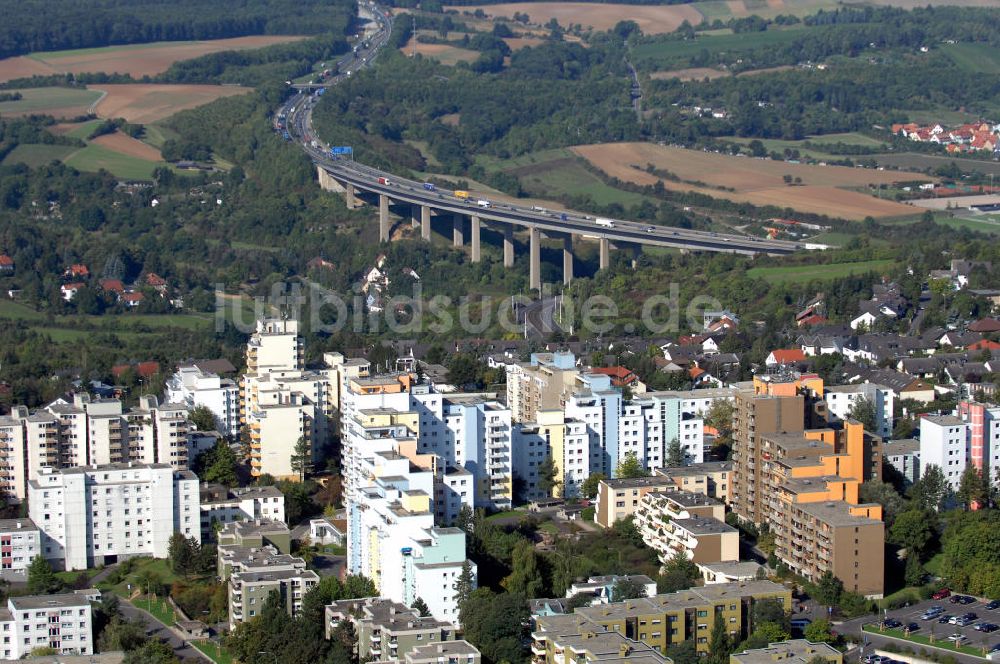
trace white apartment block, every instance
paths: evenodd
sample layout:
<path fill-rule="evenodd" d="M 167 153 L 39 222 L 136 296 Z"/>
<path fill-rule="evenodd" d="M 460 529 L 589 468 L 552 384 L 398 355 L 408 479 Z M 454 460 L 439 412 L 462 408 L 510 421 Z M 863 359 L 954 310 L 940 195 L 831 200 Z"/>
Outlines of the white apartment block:
<path fill-rule="evenodd" d="M 579 495 L 580 486 L 591 473 L 591 432 L 584 421 L 566 418 L 561 410 L 541 410 L 536 413 L 538 421 L 515 424 L 513 441 L 514 473 L 524 484 L 524 500 L 532 501 L 559 496 L 574 497 Z M 541 489 L 538 469 L 550 456 L 554 461 L 557 483 L 549 495 Z"/>
<path fill-rule="evenodd" d="M 465 533 L 459 528 L 435 528 L 430 495 L 425 488 L 414 488 L 407 476 L 384 476 L 373 485 L 359 490 L 354 497 L 348 499 L 348 573 L 365 575 L 375 582 L 379 596 L 410 605 L 419 597 L 425 601 L 432 615 L 439 620 L 457 622 L 459 615 L 454 586 L 462 572 L 463 566 L 468 562 L 475 580 L 477 566 L 466 558 Z"/>
<path fill-rule="evenodd" d="M 241 418 L 248 429 L 251 441 L 251 470 L 254 477 L 268 474 L 277 478 L 298 479 L 298 474 L 291 467 L 291 458 L 299 438 L 305 438 L 311 446 L 314 461 L 331 436 L 344 376 L 367 372 L 367 363 L 345 362 L 342 355 L 333 352 L 323 356 L 327 367 L 317 370 L 304 370 L 302 339 L 298 335 L 297 321 L 269 319 L 260 321 L 247 346 L 247 372 L 240 383 Z"/>
<path fill-rule="evenodd" d="M 681 450 L 684 465 L 703 463 L 705 454 L 704 431 L 703 419 L 681 409 L 684 401 L 679 397 L 651 393 L 624 404 L 620 425 L 619 453 L 621 458 L 630 453 L 635 454 L 641 463 L 650 471 L 667 466 L 670 447 L 675 439 Z"/>
<path fill-rule="evenodd" d="M 233 380 L 221 377 L 217 374 L 205 371 L 196 366 L 181 366 L 166 383 L 165 398 L 167 402 L 184 404 L 189 410 L 202 406 L 207 408 L 213 413 L 218 431 L 225 435 L 238 436 L 240 432 L 239 386 Z"/>
<path fill-rule="evenodd" d="M 3 660 L 16 660 L 29 655 L 35 648 L 51 648 L 59 655 L 90 655 L 94 653 L 91 598 L 99 595 L 99 591 L 89 590 L 81 593 L 12 597 L 7 600 L 6 608 L 0 608 L 0 633 L 3 641 L 2 646 Z"/>
<path fill-rule="evenodd" d="M 836 416 L 840 420 L 849 419 L 851 410 L 859 400 L 866 399 L 874 405 L 876 429 L 870 432 L 887 439 L 891 437 L 894 417 L 895 397 L 893 391 L 886 387 L 870 383 L 852 385 L 828 386 L 824 391 L 824 397 L 829 413 Z"/>
<path fill-rule="evenodd" d="M 200 488 L 200 524 L 201 536 L 203 540 L 212 538 L 215 524 L 222 528 L 228 523 L 239 521 L 285 521 L 285 499 L 280 490 L 273 486 L 230 489 L 221 485 L 211 484 L 202 484 Z"/>
<path fill-rule="evenodd" d="M 932 465 L 937 466 L 942 470 L 952 489 L 957 490 L 967 463 L 968 425 L 959 418 L 951 415 L 926 417 L 920 419 L 920 447 L 919 451 L 921 474 L 925 474 Z"/>
<path fill-rule="evenodd" d="M 39 478 L 45 469 L 52 469 L 131 462 L 146 463 L 168 463 L 178 469 L 186 468 L 190 443 L 187 407 L 175 404 L 159 405 L 154 396 L 143 396 L 137 409 L 124 413 L 121 401 L 114 399 L 92 399 L 88 394 L 75 394 L 72 403 L 60 398 L 30 415 L 25 406 L 15 406 L 10 417 L 0 417 L 0 487 L 9 502 L 20 502 L 26 498 L 28 481 Z"/>
<path fill-rule="evenodd" d="M 8 519 L 0 521 L 0 576 L 8 580 L 25 580 L 26 571 L 33 558 L 41 554 L 41 530 L 29 519 Z"/>
<path fill-rule="evenodd" d="M 61 469 L 46 469 L 28 485 L 29 515 L 42 532 L 42 555 L 55 565 L 67 570 L 85 569 L 140 555 L 167 558 L 170 535 L 176 532 L 201 541 L 198 478 L 190 471 L 177 471 L 168 464 L 135 464 L 129 463 Z"/>

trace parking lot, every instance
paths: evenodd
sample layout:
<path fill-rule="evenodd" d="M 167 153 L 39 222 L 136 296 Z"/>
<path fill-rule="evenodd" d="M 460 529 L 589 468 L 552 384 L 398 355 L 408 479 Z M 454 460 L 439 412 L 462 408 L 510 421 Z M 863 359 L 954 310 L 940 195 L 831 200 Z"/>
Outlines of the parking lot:
<path fill-rule="evenodd" d="M 943 599 L 922 601 L 909 607 L 888 611 L 886 618 L 901 623 L 900 630 L 915 623 L 916 627 L 910 634 L 934 639 L 935 643 L 940 642 L 948 643 L 950 636 L 960 634 L 963 638 L 959 644 L 978 649 L 1000 647 L 1000 628 L 990 632 L 976 630 L 976 626 L 985 623 L 1000 625 L 1000 607 L 992 609 L 987 608 L 988 602 L 975 599 L 971 603 L 963 604 L 951 601 L 955 595 Z M 975 618 L 966 625 L 952 624 L 948 620 L 953 617 L 960 617 L 966 614 L 975 614 Z M 922 619 L 925 613 L 934 607 L 939 607 L 944 611 L 932 619 Z"/>

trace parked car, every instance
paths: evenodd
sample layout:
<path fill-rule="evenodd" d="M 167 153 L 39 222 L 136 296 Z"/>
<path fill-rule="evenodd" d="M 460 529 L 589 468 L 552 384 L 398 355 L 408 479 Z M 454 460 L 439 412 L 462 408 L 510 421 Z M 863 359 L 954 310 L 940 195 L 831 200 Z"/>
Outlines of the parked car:
<path fill-rule="evenodd" d="M 956 645 L 961 643 L 966 637 L 961 633 L 956 632 L 951 635 L 946 639 L 949 641 L 953 641 Z"/>
<path fill-rule="evenodd" d="M 990 610 L 994 610 L 1000 607 L 1000 600 L 992 600 L 985 605 L 985 609 Z"/>
<path fill-rule="evenodd" d="M 894 629 L 902 627 L 902 623 L 900 621 L 893 619 L 889 618 L 883 621 L 883 625 L 885 628 Z"/>
<path fill-rule="evenodd" d="M 931 598 L 935 600 L 940 600 L 948 597 L 951 593 L 950 589 L 946 588 L 943 588 L 932 594 Z"/>
<path fill-rule="evenodd" d="M 915 622 L 912 622 L 906 625 L 906 631 L 911 632 L 917 631 L 921 628 L 919 624 Z"/>
<path fill-rule="evenodd" d="M 964 605 L 972 604 L 976 601 L 973 597 L 967 596 L 959 596 L 958 601 L 959 604 Z"/>
<path fill-rule="evenodd" d="M 945 614 L 938 619 L 938 624 L 951 624 L 952 619 L 955 619 L 956 617 L 950 614 Z"/>

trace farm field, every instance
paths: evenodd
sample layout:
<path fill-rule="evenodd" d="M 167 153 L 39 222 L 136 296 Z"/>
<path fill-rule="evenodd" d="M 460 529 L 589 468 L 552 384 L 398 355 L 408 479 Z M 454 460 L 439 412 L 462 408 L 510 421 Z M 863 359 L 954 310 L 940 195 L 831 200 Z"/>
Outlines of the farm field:
<path fill-rule="evenodd" d="M 828 280 L 869 273 L 890 270 L 895 267 L 895 261 L 888 259 L 845 263 L 815 264 L 797 266 L 775 267 L 756 267 L 747 271 L 748 277 L 763 279 L 775 285 L 813 280 Z"/>
<path fill-rule="evenodd" d="M 945 54 L 958 66 L 970 72 L 992 75 L 1000 74 L 1000 50 L 987 44 L 971 43 L 958 43 L 941 45 L 941 52 Z"/>
<path fill-rule="evenodd" d="M 412 38 L 399 50 L 405 55 L 416 53 L 435 60 L 443 64 L 452 66 L 460 62 L 473 62 L 480 56 L 477 51 L 457 47 L 447 44 L 436 44 L 422 43 Z"/>
<path fill-rule="evenodd" d="M 581 2 L 521 2 L 474 6 L 454 6 L 457 11 L 473 11 L 478 8 L 490 16 L 501 16 L 512 17 L 514 13 L 527 13 L 534 24 L 544 24 L 554 18 L 563 28 L 575 23 L 601 31 L 610 29 L 624 17 L 636 22 L 645 34 L 658 34 L 672 32 L 686 20 L 693 24 L 700 23 L 703 17 L 692 5 L 677 5 L 655 6 L 591 3 Z"/>
<path fill-rule="evenodd" d="M 876 157 L 880 165 L 895 167 L 903 169 L 915 170 L 934 169 L 940 166 L 948 166 L 953 162 L 964 171 L 978 171 L 984 174 L 1000 176 L 1000 162 L 984 160 L 966 159 L 947 156 L 913 153 L 901 153 L 897 154 L 883 154 Z"/>
<path fill-rule="evenodd" d="M 131 122 L 147 124 L 168 117 L 180 111 L 189 109 L 209 103 L 221 97 L 233 96 L 248 93 L 251 89 L 237 86 L 144 84 L 102 84 L 94 88 L 108 93 L 95 108 L 98 116 L 106 118 L 124 118 Z"/>
<path fill-rule="evenodd" d="M 875 184 L 889 184 L 899 180 L 899 173 L 830 166 L 826 167 L 730 156 L 643 143 L 618 143 L 574 147 L 572 151 L 586 159 L 610 176 L 642 185 L 652 185 L 659 181 L 669 190 L 699 192 L 710 196 L 761 205 L 788 207 L 799 211 L 860 220 L 867 216 L 890 217 L 913 214 L 913 208 L 892 201 L 882 200 L 849 189 Z M 664 180 L 644 170 L 648 163 L 674 174 L 687 183 Z M 783 181 L 786 175 L 801 179 L 801 185 L 789 186 Z"/>
<path fill-rule="evenodd" d="M 16 116 L 32 114 L 47 114 L 59 118 L 70 118 L 86 114 L 93 103 L 100 99 L 101 91 L 79 88 L 53 87 L 21 89 L 17 91 L 22 95 L 22 99 L 15 101 L 0 102 L 0 115 L 9 116 Z"/>
<path fill-rule="evenodd" d="M 59 162 L 80 148 L 64 145 L 20 144 L 4 158 L 2 163 L 9 165 L 18 163 L 22 163 L 32 168 L 37 168 L 55 160 Z"/>
<path fill-rule="evenodd" d="M 723 51 L 727 53 L 747 51 L 760 47 L 777 46 L 787 44 L 803 36 L 809 29 L 799 26 L 794 28 L 769 30 L 762 32 L 735 34 L 702 35 L 693 40 L 656 42 L 639 44 L 631 50 L 635 64 L 646 70 L 661 69 L 675 62 L 687 60 L 705 50 L 712 54 Z M 692 5 L 681 5 L 687 7 Z"/>
<path fill-rule="evenodd" d="M 731 76 L 730 72 L 708 67 L 696 67 L 691 68 L 667 71 L 660 71 L 651 73 L 650 78 L 654 80 L 667 80 L 676 78 L 682 81 L 701 81 L 707 78 L 710 80 Z"/>
<path fill-rule="evenodd" d="M 247 50 L 304 39 L 300 36 L 266 35 L 202 41 L 161 42 L 64 51 L 34 53 L 30 55 L 0 60 L 0 82 L 22 77 L 68 73 L 100 72 L 129 74 L 134 77 L 151 76 L 164 72 L 175 62 L 227 50 Z"/>

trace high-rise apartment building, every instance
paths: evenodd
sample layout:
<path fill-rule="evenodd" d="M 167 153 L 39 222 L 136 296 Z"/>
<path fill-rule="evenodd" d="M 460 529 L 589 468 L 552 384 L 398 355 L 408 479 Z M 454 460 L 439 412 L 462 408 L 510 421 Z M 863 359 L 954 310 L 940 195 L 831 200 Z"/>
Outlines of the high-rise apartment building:
<path fill-rule="evenodd" d="M 222 434 L 235 437 L 240 434 L 240 414 L 239 387 L 232 378 L 222 378 L 219 374 L 204 370 L 195 364 L 180 367 L 167 381 L 165 389 L 165 398 L 167 402 L 183 404 L 190 410 L 199 407 L 208 408 L 213 414 L 217 430 Z"/>
<path fill-rule="evenodd" d="M 10 597 L 6 603 L 6 608 L 0 609 L 0 633 L 4 637 L 0 650 L 4 661 L 17 660 L 30 655 L 35 649 L 50 648 L 60 655 L 92 655 L 95 651 L 92 629 L 93 615 L 91 601 L 100 596 L 99 590 L 90 589 L 73 593 Z"/>
<path fill-rule="evenodd" d="M 921 473 L 925 474 L 932 465 L 941 469 L 952 490 L 958 489 L 970 455 L 970 426 L 981 427 L 975 423 L 976 418 L 974 413 L 970 413 L 970 424 L 953 415 L 935 416 L 927 416 L 920 419 L 920 451 Z M 977 451 L 982 462 L 982 448 Z"/>
<path fill-rule="evenodd" d="M 41 554 L 55 565 L 68 570 L 85 569 L 131 557 L 144 555 L 166 559 L 170 536 L 177 532 L 200 541 L 200 525 L 198 479 L 191 471 L 177 471 L 168 464 L 135 464 L 129 463 L 59 469 L 45 469 L 28 487 L 29 515 L 42 532 Z"/>

